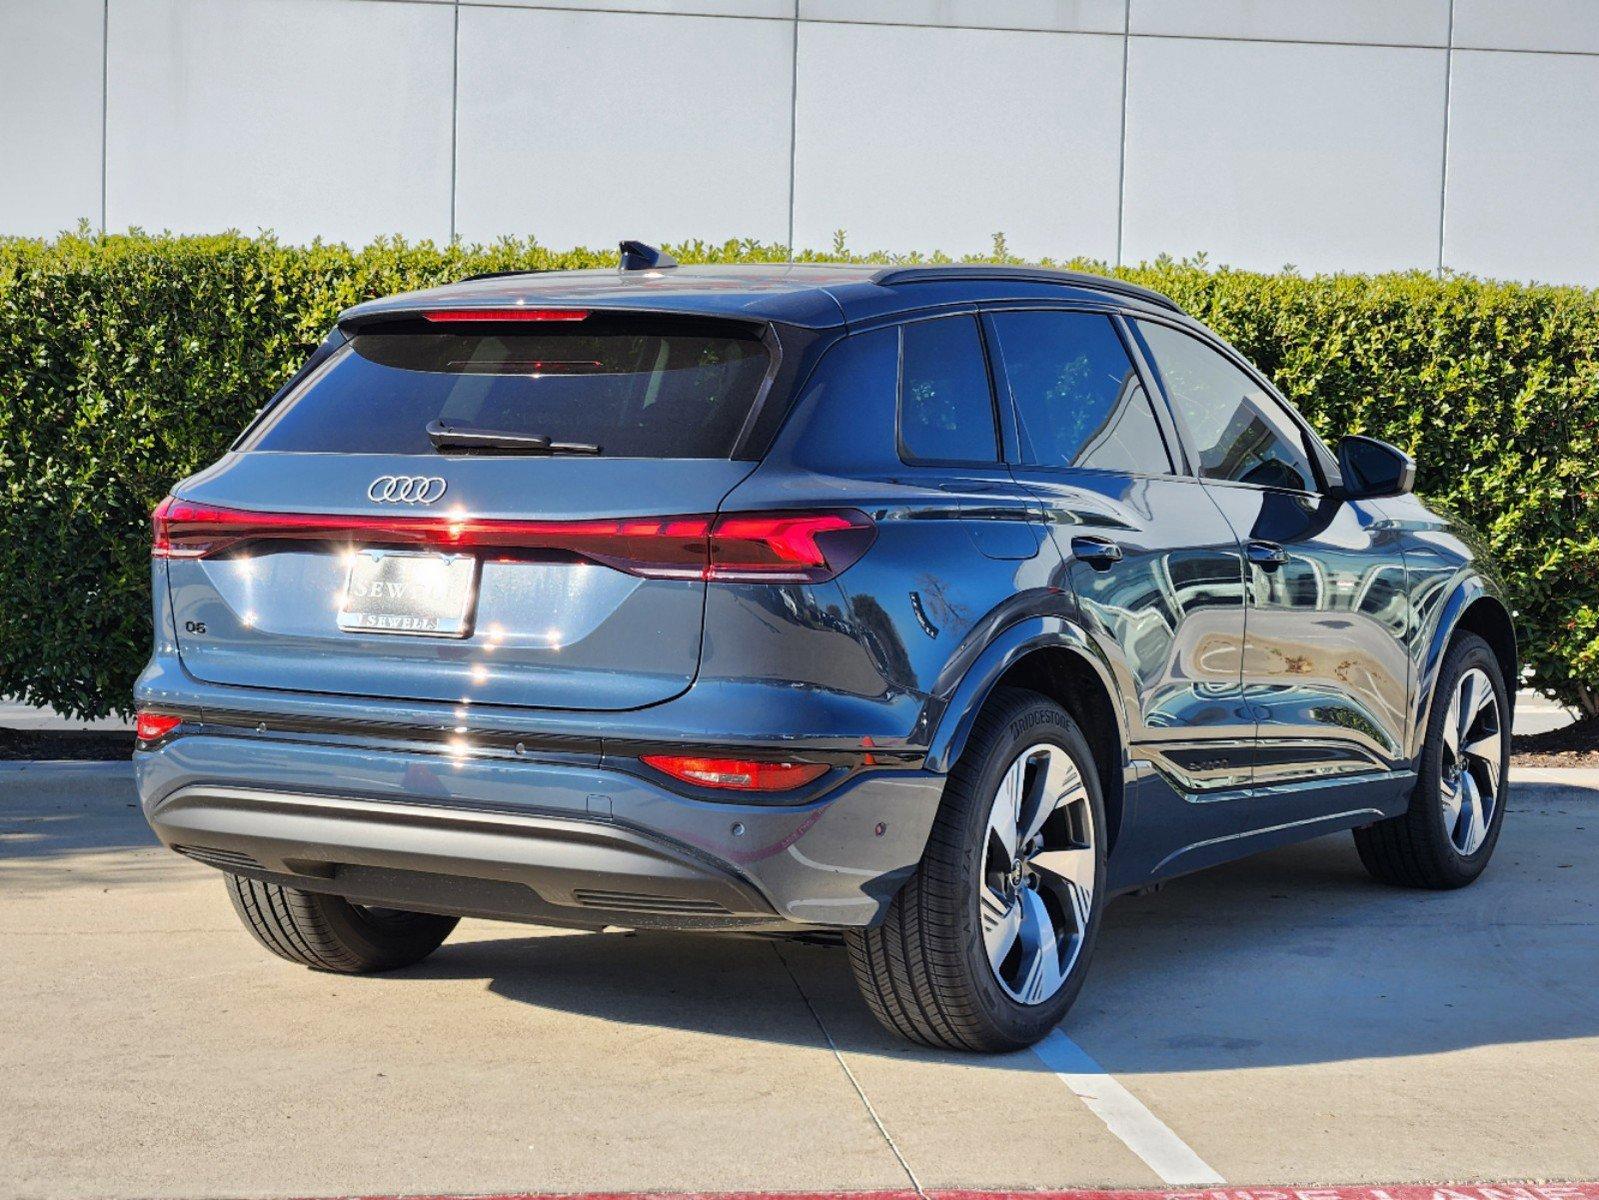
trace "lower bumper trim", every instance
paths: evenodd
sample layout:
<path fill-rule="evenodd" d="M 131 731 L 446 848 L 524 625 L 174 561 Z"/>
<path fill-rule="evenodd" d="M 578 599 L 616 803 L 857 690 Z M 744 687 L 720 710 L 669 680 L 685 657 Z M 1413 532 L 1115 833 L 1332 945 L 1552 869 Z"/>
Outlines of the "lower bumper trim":
<path fill-rule="evenodd" d="M 149 809 L 150 823 L 165 845 L 215 867 L 310 890 L 331 892 L 373 905 L 585 927 L 755 928 L 787 924 L 752 884 L 690 849 L 622 825 L 537 814 L 197 784 L 180 789 Z"/>

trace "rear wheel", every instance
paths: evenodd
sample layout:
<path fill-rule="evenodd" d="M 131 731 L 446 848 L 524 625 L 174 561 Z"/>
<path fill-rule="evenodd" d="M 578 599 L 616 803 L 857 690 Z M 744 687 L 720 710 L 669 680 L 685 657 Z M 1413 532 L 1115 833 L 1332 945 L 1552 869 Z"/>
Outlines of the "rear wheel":
<path fill-rule="evenodd" d="M 1415 790 L 1407 813 L 1353 832 L 1362 863 L 1377 880 L 1397 885 L 1434 889 L 1459 888 L 1477 879 L 1492 856 L 1503 822 L 1510 746 L 1506 686 L 1498 660 L 1486 642 L 1474 634 L 1462 633 L 1451 647 L 1440 670 Z"/>
<path fill-rule="evenodd" d="M 938 1047 L 993 1052 L 1020 1048 L 1038 1041 L 1061 1020 L 1082 986 L 1103 906 L 1105 866 L 1103 805 L 1093 758 L 1083 734 L 1064 710 L 1038 693 L 1004 688 L 986 705 L 950 778 L 922 862 L 879 926 L 846 934 L 855 977 L 871 1010 L 884 1026 L 914 1041 Z"/>
<path fill-rule="evenodd" d="M 226 880 L 233 906 L 248 930 L 266 948 L 284 959 L 320 970 L 350 974 L 379 972 L 416 964 L 430 954 L 454 931 L 458 918 L 357 905 L 341 897 L 305 891 L 227 873 Z"/>

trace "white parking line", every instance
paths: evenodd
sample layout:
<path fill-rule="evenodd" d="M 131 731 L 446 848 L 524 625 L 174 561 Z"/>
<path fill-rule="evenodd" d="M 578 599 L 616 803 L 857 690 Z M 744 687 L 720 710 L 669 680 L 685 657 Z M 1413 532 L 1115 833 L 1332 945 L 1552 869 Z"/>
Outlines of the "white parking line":
<path fill-rule="evenodd" d="M 1170 1186 L 1204 1186 L 1225 1184 L 1225 1180 L 1157 1117 L 1068 1036 L 1056 1028 L 1033 1051 L 1104 1123 L 1110 1131 Z"/>

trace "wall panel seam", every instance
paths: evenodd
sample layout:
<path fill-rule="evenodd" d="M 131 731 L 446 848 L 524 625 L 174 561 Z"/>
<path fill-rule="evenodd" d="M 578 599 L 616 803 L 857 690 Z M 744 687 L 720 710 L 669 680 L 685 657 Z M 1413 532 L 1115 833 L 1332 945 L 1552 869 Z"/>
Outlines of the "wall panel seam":
<path fill-rule="evenodd" d="M 869 27 L 1036 33 L 1064 36 L 1112 38 L 1132 37 L 1155 40 L 1206 41 L 1240 43 L 1295 45 L 1339 45 L 1343 46 L 1438 50 L 1444 48 L 1444 43 L 1436 42 L 1374 41 L 1305 37 L 1298 38 L 1186 33 L 1172 33 L 1056 28 L 1042 26 L 928 22 L 802 17 L 802 23 Z M 480 3 L 484 0 L 462 0 L 467 3 Z"/>
<path fill-rule="evenodd" d="M 1453 42 L 1455 11 L 1455 0 L 1449 0 L 1448 27 L 1448 48 L 1446 52 L 1439 203 L 1437 273 L 1441 277 L 1444 273 L 1450 133 L 1452 97 L 1452 71 L 1454 52 Z"/>
<path fill-rule="evenodd" d="M 795 213 L 796 205 L 798 50 L 800 0 L 794 0 L 793 19 L 791 26 L 791 86 L 790 99 L 788 201 L 787 239 L 788 259 L 792 262 L 795 256 Z"/>
<path fill-rule="evenodd" d="M 695 11 L 671 12 L 658 9 L 621 6 L 589 7 L 548 4 L 497 3 L 492 0 L 456 0 L 461 6 L 503 10 L 571 14 L 575 15 L 596 14 L 652 16 L 670 18 L 751 21 L 788 24 L 796 18 L 786 15 L 770 15 L 754 13 L 726 13 Z M 360 3 L 414 4 L 437 7 L 439 0 L 353 0 Z"/>
<path fill-rule="evenodd" d="M 102 236 L 107 232 L 108 172 L 109 146 L 108 142 L 109 66 L 109 12 L 110 0 L 103 0 L 102 9 L 101 113 L 100 128 L 100 197 L 99 230 Z"/>
<path fill-rule="evenodd" d="M 1117 208 L 1116 228 L 1115 265 L 1119 267 L 1123 264 L 1126 186 L 1125 188 L 1127 149 L 1128 105 L 1130 43 L 1130 10 L 1131 0 L 1124 0 L 1124 17 L 1122 41 L 1120 131 L 1118 155 Z"/>
<path fill-rule="evenodd" d="M 1034 26 L 973 24 L 969 23 L 942 23 L 834 18 L 799 17 L 801 24 L 844 26 L 866 28 L 886 28 L 983 32 L 1010 32 L 1043 34 L 1068 37 L 1123 38 L 1124 33 L 1112 30 L 1076 30 Z M 760 19 L 764 18 L 746 17 L 741 19 Z"/>
<path fill-rule="evenodd" d="M 873 27 L 1033 33 L 1088 37 L 1229 42 L 1274 45 L 1312 45 L 1431 50 L 1450 49 L 1457 53 L 1503 53 L 1579 57 L 1599 57 L 1599 49 L 1585 50 L 1520 47 L 1469 46 L 1453 44 L 1452 26 L 1447 42 L 1362 40 L 1309 37 L 1283 37 L 1055 28 L 1040 26 L 968 23 L 944 23 L 760 14 L 695 11 L 673 12 L 621 4 L 598 7 L 527 3 L 510 3 L 505 0 L 451 0 L 459 7 L 579 14 L 590 13 L 704 19 Z M 441 0 L 344 0 L 343 2 L 437 6 Z"/>
<path fill-rule="evenodd" d="M 451 98 L 451 110 L 449 221 L 449 239 L 453 244 L 458 234 L 457 206 L 458 202 L 459 125 L 459 68 L 460 46 L 460 4 L 458 0 L 453 6 Z"/>
<path fill-rule="evenodd" d="M 1426 41 L 1368 40 L 1308 37 L 1284 37 L 1056 28 L 1040 26 L 968 23 L 944 23 L 782 15 L 696 11 L 673 12 L 621 4 L 594 7 L 530 3 L 510 3 L 505 0 L 449 0 L 459 7 L 578 14 L 634 15 L 702 19 L 874 27 L 1032 33 L 1087 37 L 1230 42 L 1247 44 L 1362 47 L 1396 49 L 1451 50 L 1457 53 L 1500 53 L 1579 57 L 1599 57 L 1599 49 L 1585 50 L 1520 47 L 1468 46 L 1453 44 L 1452 17 L 1450 34 L 1445 42 Z M 342 2 L 437 6 L 442 0 L 344 0 Z"/>
<path fill-rule="evenodd" d="M 1453 52 L 1459 54 L 1494 54 L 1584 58 L 1585 57 L 1599 57 L 1599 50 L 1577 50 L 1511 47 L 1501 48 L 1478 46 L 1452 46 Z"/>

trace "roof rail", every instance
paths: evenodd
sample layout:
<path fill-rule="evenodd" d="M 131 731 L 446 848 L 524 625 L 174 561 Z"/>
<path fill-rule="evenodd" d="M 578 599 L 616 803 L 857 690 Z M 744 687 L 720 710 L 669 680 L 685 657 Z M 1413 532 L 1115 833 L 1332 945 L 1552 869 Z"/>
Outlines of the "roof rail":
<path fill-rule="evenodd" d="M 516 268 L 471 274 L 454 282 L 461 283 L 500 278 L 545 273 L 549 273 L 549 269 L 543 268 Z"/>
<path fill-rule="evenodd" d="M 1040 267 L 975 264 L 946 264 L 887 268 L 872 275 L 872 281 L 882 286 L 929 282 L 979 281 L 985 280 L 1040 283 L 1079 287 L 1127 296 L 1180 313 L 1183 309 L 1171 298 L 1154 290 L 1112 278 L 1087 273 Z"/>

